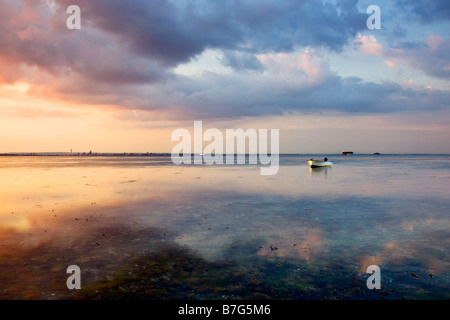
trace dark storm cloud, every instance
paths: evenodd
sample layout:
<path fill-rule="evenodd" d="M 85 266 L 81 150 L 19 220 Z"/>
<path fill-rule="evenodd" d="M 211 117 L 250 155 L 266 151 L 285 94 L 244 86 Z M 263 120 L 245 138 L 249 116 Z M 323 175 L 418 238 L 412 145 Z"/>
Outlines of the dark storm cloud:
<path fill-rule="evenodd" d="M 75 2 L 82 8 L 83 16 L 93 28 L 100 29 L 113 35 L 134 54 L 146 57 L 167 66 L 174 66 L 188 61 L 208 48 L 212 48 L 245 51 L 255 53 L 270 51 L 290 51 L 299 46 L 322 46 L 335 50 L 341 50 L 352 36 L 365 27 L 366 14 L 356 11 L 356 0 L 338 2 L 339 6 L 312 0 L 289 0 L 285 1 L 271 0 L 250 1 L 238 0 L 223 1 L 211 0 L 179 2 L 171 2 L 163 0 L 144 1 L 136 0 L 129 1 L 117 0 L 80 0 Z M 58 0 L 57 2 L 64 8 L 73 3 L 73 0 Z"/>
<path fill-rule="evenodd" d="M 269 52 L 288 52 L 303 46 L 321 46 L 337 51 L 341 50 L 360 29 L 364 28 L 365 14 L 356 10 L 356 0 L 341 1 L 337 6 L 327 2 L 311 0 L 288 0 L 284 1 L 268 0 L 253 1 L 241 0 L 220 1 L 216 0 L 178 1 L 154 0 L 150 1 L 134 0 L 127 1 L 119 0 L 55 0 L 56 8 L 49 6 L 50 1 L 0 0 L 0 39 L 1 43 L 0 56 L 9 62 L 38 67 L 54 75 L 81 75 L 88 81 L 100 81 L 125 84 L 148 83 L 165 80 L 171 77 L 171 68 L 194 59 L 207 49 L 220 49 L 228 52 L 224 63 L 234 68 L 259 69 L 258 61 L 250 55 Z M 82 14 L 82 29 L 75 32 L 67 30 L 65 22 L 68 16 L 65 9 L 72 4 L 80 6 Z"/>
<path fill-rule="evenodd" d="M 319 114 L 331 111 L 354 114 L 385 114 L 401 112 L 431 112 L 441 109 L 449 109 L 450 92 L 439 90 L 405 88 L 393 82 L 374 83 L 366 82 L 360 78 L 354 77 L 343 78 L 329 73 L 320 83 L 299 85 L 286 83 L 279 84 L 280 79 L 256 73 L 251 77 L 205 73 L 197 81 L 187 78 L 170 81 L 165 86 L 157 86 L 155 91 L 142 94 L 133 101 L 133 105 L 148 110 L 171 108 L 165 116 L 171 119 L 211 119 L 238 118 L 244 116 L 280 115 L 288 112 L 309 113 Z"/>
<path fill-rule="evenodd" d="M 0 0 L 0 64 L 5 64 L 2 71 L 15 66 L 15 74 L 9 72 L 0 76 L 10 83 L 22 77 L 21 69 L 24 65 L 46 71 L 52 76 L 64 78 L 64 81 L 69 82 L 76 78 L 82 77 L 87 81 L 98 81 L 107 82 L 113 85 L 122 85 L 140 83 L 149 83 L 166 79 L 172 76 L 168 70 L 160 67 L 153 61 L 137 57 L 123 48 L 127 44 L 119 43 L 99 30 L 92 29 L 87 26 L 81 30 L 74 31 L 66 29 L 66 20 L 68 16 L 66 12 L 66 7 L 58 7 L 55 12 L 43 1 L 26 1 Z"/>
<path fill-rule="evenodd" d="M 112 104 L 122 108 L 167 111 L 167 118 L 190 118 L 198 115 L 203 118 L 252 116 L 278 114 L 291 111 L 320 113 L 329 110 L 357 113 L 373 113 L 448 107 L 449 92 L 405 89 L 393 82 L 367 83 L 358 78 L 343 78 L 331 72 L 330 67 L 312 55 L 304 58 L 303 65 L 292 72 L 289 64 L 269 60 L 264 63 L 257 57 L 280 53 L 290 53 L 305 47 L 320 48 L 327 52 L 341 52 L 366 26 L 367 13 L 357 11 L 357 0 L 331 1 L 303 0 L 192 0 L 188 1 L 142 0 L 54 0 L 56 7 L 48 6 L 46 1 L 0 0 L 0 80 L 11 82 L 18 79 L 25 79 L 32 83 L 28 94 L 57 97 L 88 104 Z M 448 39 L 410 48 L 403 47 L 391 53 L 434 76 L 448 79 L 446 52 L 450 49 Z M 184 77 L 174 73 L 174 68 L 197 58 L 208 49 L 217 49 L 223 53 L 222 63 L 236 72 L 226 75 L 205 71 L 201 75 Z M 82 30 L 67 30 L 66 25 L 66 8 L 73 4 L 79 5 L 82 11 Z M 443 2 L 429 10 L 438 10 Z M 277 64 L 270 70 L 273 61 Z"/>
<path fill-rule="evenodd" d="M 425 24 L 443 21 L 448 21 L 450 18 L 450 1 L 446 0 L 434 0 L 430 1 L 416 0 L 397 0 L 395 4 L 400 10 L 408 14 L 413 18 L 418 18 L 420 22 Z"/>

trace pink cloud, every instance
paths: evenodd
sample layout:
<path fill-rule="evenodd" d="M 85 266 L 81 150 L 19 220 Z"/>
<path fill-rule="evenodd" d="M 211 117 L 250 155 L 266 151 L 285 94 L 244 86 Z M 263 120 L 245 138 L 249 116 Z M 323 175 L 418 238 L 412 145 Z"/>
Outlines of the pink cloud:
<path fill-rule="evenodd" d="M 450 49 L 450 39 L 444 39 L 438 35 L 431 35 L 424 41 L 412 44 L 404 44 L 404 47 L 400 47 L 389 49 L 384 49 L 382 43 L 381 45 L 373 35 L 365 36 L 358 34 L 358 39 L 354 41 L 357 45 L 357 51 L 365 55 L 373 55 L 388 59 L 384 62 L 387 67 L 394 68 L 399 63 L 405 63 L 412 68 L 421 70 L 426 74 L 432 77 L 448 79 L 450 75 L 450 65 L 448 57 L 448 53 Z"/>
<path fill-rule="evenodd" d="M 390 49 L 383 52 L 383 56 L 387 58 L 392 59 L 406 63 L 411 68 L 420 70 L 429 76 L 437 78 L 446 79 L 450 78 L 450 66 L 448 53 L 450 49 L 450 39 L 444 39 L 437 35 L 431 35 L 422 42 L 409 47 L 403 48 Z"/>
<path fill-rule="evenodd" d="M 303 52 L 297 53 L 284 53 L 259 55 L 258 58 L 261 62 L 271 74 L 290 81 L 301 82 L 310 84 L 319 83 L 329 76 L 330 72 L 330 68 L 328 62 L 317 54 L 311 48 L 306 48 Z"/>
<path fill-rule="evenodd" d="M 383 46 L 379 43 L 378 43 L 376 39 L 373 35 L 367 36 L 363 36 L 360 34 L 358 34 L 358 38 L 357 43 L 360 45 L 358 49 L 359 51 L 360 52 L 366 55 L 371 55 L 382 56 L 383 54 Z"/>
<path fill-rule="evenodd" d="M 428 37 L 425 42 L 430 49 L 430 50 L 434 52 L 443 42 L 443 40 L 441 36 L 436 35 L 432 35 Z"/>
<path fill-rule="evenodd" d="M 383 62 L 386 63 L 384 64 L 391 68 L 395 68 L 396 66 L 396 64 L 394 62 L 387 60 Z"/>

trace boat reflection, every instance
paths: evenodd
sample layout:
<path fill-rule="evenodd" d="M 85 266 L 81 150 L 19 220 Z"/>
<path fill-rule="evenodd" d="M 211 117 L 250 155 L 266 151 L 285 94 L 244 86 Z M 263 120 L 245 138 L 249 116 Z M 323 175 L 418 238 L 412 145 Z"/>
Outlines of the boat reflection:
<path fill-rule="evenodd" d="M 309 175 L 312 176 L 314 175 L 317 176 L 320 174 L 324 174 L 326 178 L 328 170 L 331 170 L 331 167 L 309 167 Z"/>

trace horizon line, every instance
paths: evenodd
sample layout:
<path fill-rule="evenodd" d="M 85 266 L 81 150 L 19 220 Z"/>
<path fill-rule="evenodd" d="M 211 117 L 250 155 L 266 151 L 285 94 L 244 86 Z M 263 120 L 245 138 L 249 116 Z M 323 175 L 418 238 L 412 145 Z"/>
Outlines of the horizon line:
<path fill-rule="evenodd" d="M 172 155 L 172 152 L 8 152 L 4 153 L 0 153 L 0 156 L 153 156 Z M 353 155 L 446 155 L 450 155 L 450 153 L 406 153 L 408 152 L 394 153 L 363 153 L 353 152 Z M 278 155 L 342 155 L 341 151 L 340 153 L 333 152 L 329 153 L 323 152 L 312 153 L 310 152 L 306 153 L 285 152 L 281 153 L 278 153 Z M 232 153 L 235 155 L 258 155 L 260 154 L 238 153 Z M 195 155 L 200 155 L 197 153 L 184 153 L 191 156 Z M 226 153 L 222 153 L 214 154 L 211 155 L 229 155 Z M 271 155 L 273 153 L 267 153 L 267 155 Z M 346 155 L 347 157 L 351 157 L 352 155 Z"/>

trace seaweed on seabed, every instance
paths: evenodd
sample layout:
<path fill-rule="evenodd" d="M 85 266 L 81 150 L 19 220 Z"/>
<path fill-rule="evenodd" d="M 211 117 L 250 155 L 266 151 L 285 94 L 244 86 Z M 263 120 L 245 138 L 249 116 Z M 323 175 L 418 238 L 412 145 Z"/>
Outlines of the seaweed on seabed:
<path fill-rule="evenodd" d="M 285 260 L 278 264 L 271 259 L 254 256 L 244 263 L 239 263 L 236 259 L 229 258 L 222 261 L 210 262 L 186 248 L 178 246 L 172 243 L 168 243 L 154 251 L 133 258 L 107 281 L 99 281 L 86 286 L 74 292 L 70 299 L 107 300 L 116 300 L 120 299 L 131 300 L 203 300 L 208 299 L 215 300 L 219 299 L 228 300 L 278 300 L 331 299 L 335 300 L 374 299 L 401 299 L 404 293 L 387 288 L 375 291 L 365 290 L 364 281 L 350 272 L 345 266 L 341 271 L 338 267 L 332 275 L 324 278 L 324 268 L 319 266 L 315 268 L 306 268 L 304 264 L 301 272 L 293 272 L 299 268 L 299 261 L 291 261 Z M 319 283 L 315 280 L 321 276 L 324 280 Z M 353 279 L 357 282 L 349 281 Z"/>
<path fill-rule="evenodd" d="M 120 299 L 152 299 L 156 300 L 173 299 L 186 299 L 192 291 L 191 289 L 194 285 L 194 280 L 205 272 L 207 266 L 205 261 L 193 254 L 189 253 L 187 249 L 177 247 L 172 245 L 168 245 L 161 248 L 156 252 L 146 254 L 135 258 L 126 266 L 122 267 L 112 279 L 97 282 L 83 288 L 77 292 L 71 297 L 74 299 L 105 299 L 109 300 Z"/>
<path fill-rule="evenodd" d="M 220 262 L 209 262 L 186 249 L 171 244 L 163 247 L 158 251 L 134 258 L 127 266 L 122 267 L 112 279 L 107 281 L 99 281 L 74 292 L 70 299 L 106 300 L 127 299 L 171 300 L 178 299 L 272 299 L 285 297 L 286 290 L 282 290 L 272 283 L 266 282 L 265 275 L 260 273 L 258 268 L 245 268 L 244 270 L 232 261 L 228 260 Z"/>

